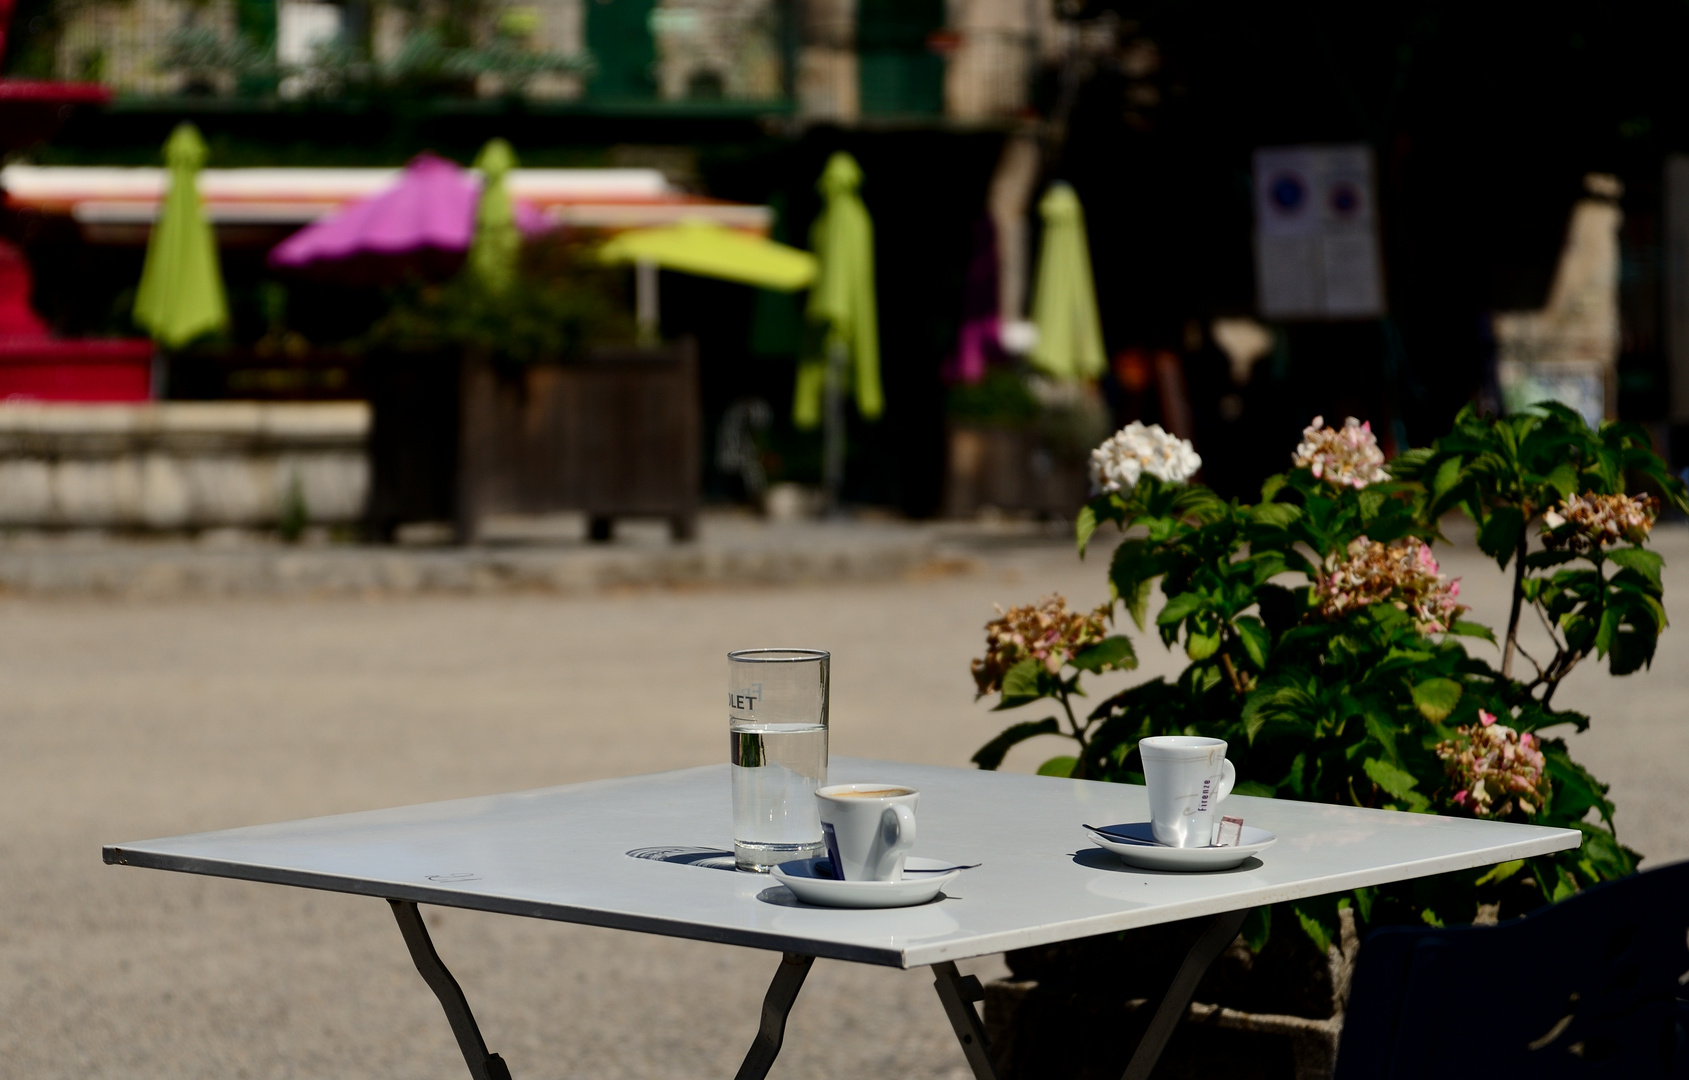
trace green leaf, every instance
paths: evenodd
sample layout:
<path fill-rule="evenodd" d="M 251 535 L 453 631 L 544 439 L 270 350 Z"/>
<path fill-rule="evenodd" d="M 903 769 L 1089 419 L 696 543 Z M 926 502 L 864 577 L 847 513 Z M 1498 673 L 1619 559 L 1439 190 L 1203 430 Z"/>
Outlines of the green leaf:
<path fill-rule="evenodd" d="M 1206 660 L 1218 651 L 1222 638 L 1218 629 L 1208 630 L 1198 630 L 1193 627 L 1187 630 L 1185 652 L 1192 661 Z"/>
<path fill-rule="evenodd" d="M 1106 669 L 1127 670 L 1136 668 L 1138 663 L 1131 640 L 1123 636 L 1112 636 L 1079 652 L 1070 662 L 1071 666 L 1083 671 L 1099 673 Z"/>
<path fill-rule="evenodd" d="M 1145 630 L 1148 605 L 1153 584 L 1151 579 L 1146 578 L 1138 581 L 1127 590 L 1120 590 L 1120 599 L 1139 630 Z"/>
<path fill-rule="evenodd" d="M 1411 801 L 1424 801 L 1423 795 L 1416 791 L 1417 780 L 1412 774 L 1389 763 L 1370 757 L 1363 761 L 1363 768 L 1369 778 L 1386 792 L 1400 799 Z"/>
<path fill-rule="evenodd" d="M 1050 690 L 1045 680 L 1046 670 L 1042 662 L 1034 658 L 1028 658 L 1015 665 L 1004 675 L 1000 700 L 995 709 L 1001 710 L 1018 707 L 1047 696 Z"/>
<path fill-rule="evenodd" d="M 1501 568 L 1505 569 L 1516 552 L 1516 548 L 1525 526 L 1524 515 L 1517 507 L 1503 506 L 1495 509 L 1484 523 L 1478 535 L 1478 544 L 1481 550 L 1495 559 Z"/>
<path fill-rule="evenodd" d="M 1265 502 L 1248 509 L 1248 516 L 1251 522 L 1255 524 L 1280 528 L 1290 525 L 1302 516 L 1302 510 L 1293 504 Z"/>
<path fill-rule="evenodd" d="M 1302 928 L 1322 955 L 1328 953 L 1334 939 L 1333 933 L 1318 918 L 1304 910 L 1303 905 L 1298 904 L 1293 907 Z"/>
<path fill-rule="evenodd" d="M 1009 750 L 1020 742 L 1040 735 L 1060 733 L 1059 723 L 1054 716 L 1040 721 L 1025 721 L 1010 726 L 979 750 L 971 759 L 981 770 L 994 770 L 998 768 Z"/>
<path fill-rule="evenodd" d="M 1445 678 L 1431 678 L 1423 681 L 1413 687 L 1411 693 L 1415 705 L 1423 716 L 1434 722 L 1439 722 L 1449 717 L 1462 694 L 1461 683 Z"/>
<path fill-rule="evenodd" d="M 1272 905 L 1263 904 L 1251 910 L 1245 919 L 1240 931 L 1240 935 L 1252 953 L 1259 954 L 1265 947 L 1270 937 Z"/>
<path fill-rule="evenodd" d="M 1157 616 L 1156 625 L 1164 627 L 1176 625 L 1204 605 L 1205 599 L 1199 592 L 1182 592 L 1171 597 Z"/>
<path fill-rule="evenodd" d="M 1439 501 L 1460 482 L 1463 462 L 1460 457 L 1456 456 L 1444 460 L 1437 469 L 1431 487 L 1433 503 Z"/>
<path fill-rule="evenodd" d="M 1526 865 L 1525 860 L 1513 860 L 1499 864 L 1477 879 L 1474 884 L 1480 886 L 1493 883 L 1498 883 L 1511 877 Z"/>
<path fill-rule="evenodd" d="M 1234 786 L 1233 793 L 1239 795 L 1255 797 L 1270 798 L 1276 797 L 1277 793 L 1276 789 L 1269 785 L 1258 781 L 1240 781 Z"/>
<path fill-rule="evenodd" d="M 1059 756 L 1050 759 L 1040 766 L 1037 771 L 1038 776 L 1071 777 L 1078 764 L 1078 758 L 1071 756 Z"/>
<path fill-rule="evenodd" d="M 1583 767 L 1571 759 L 1562 740 L 1551 740 L 1544 744 L 1543 750 L 1546 761 L 1546 770 L 1551 778 L 1552 788 L 1550 812 L 1554 818 L 1564 821 L 1581 821 L 1591 808 L 1595 808 L 1604 820 L 1611 821 L 1613 805 L 1606 797 L 1607 788 Z"/>
<path fill-rule="evenodd" d="M 1488 642 L 1493 645 L 1498 644 L 1493 630 L 1479 623 L 1462 620 L 1457 620 L 1450 625 L 1448 632 L 1455 635 L 1479 638 Z"/>
<path fill-rule="evenodd" d="M 1634 571 L 1644 577 L 1657 590 L 1661 588 L 1661 570 L 1663 566 L 1663 559 L 1658 553 L 1639 547 L 1625 547 L 1609 550 L 1606 557 L 1621 567 Z"/>
<path fill-rule="evenodd" d="M 1262 483 L 1260 499 L 1261 503 L 1271 503 L 1277 494 L 1287 484 L 1287 475 L 1282 473 L 1270 476 Z"/>
<path fill-rule="evenodd" d="M 1233 626 L 1251 661 L 1260 669 L 1265 670 L 1271 646 L 1271 638 L 1268 629 L 1261 620 L 1253 616 L 1242 616 L 1234 621 Z"/>
<path fill-rule="evenodd" d="M 1612 648 L 1621 623 L 1622 613 L 1618 607 L 1610 606 L 1603 611 L 1598 631 L 1595 636 L 1595 647 L 1598 657 L 1603 656 Z"/>
<path fill-rule="evenodd" d="M 1576 491 L 1578 486 L 1576 465 L 1569 461 L 1563 461 L 1558 465 L 1545 477 L 1546 483 L 1553 487 L 1563 499 L 1569 497 Z"/>
<path fill-rule="evenodd" d="M 1086 505 L 1079 510 L 1075 523 L 1077 546 L 1080 556 L 1084 555 L 1089 541 L 1098 526 L 1097 516 L 1093 507 Z"/>
<path fill-rule="evenodd" d="M 1370 522 L 1376 517 L 1387 500 L 1385 492 L 1378 490 L 1376 485 L 1360 491 L 1358 498 L 1359 506 L 1363 522 Z"/>

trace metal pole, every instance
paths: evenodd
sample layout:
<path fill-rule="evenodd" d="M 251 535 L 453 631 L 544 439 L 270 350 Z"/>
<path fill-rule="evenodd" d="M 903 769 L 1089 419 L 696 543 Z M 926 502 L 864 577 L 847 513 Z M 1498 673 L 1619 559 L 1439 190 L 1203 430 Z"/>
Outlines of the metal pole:
<path fill-rule="evenodd" d="M 844 474 L 846 445 L 843 400 L 844 380 L 846 375 L 847 359 L 844 343 L 834 338 L 828 345 L 823 401 L 823 515 L 827 517 L 837 516 L 839 509 L 839 498 Z"/>
<path fill-rule="evenodd" d="M 636 294 L 636 329 L 638 342 L 643 345 L 657 344 L 660 334 L 660 318 L 658 284 L 658 264 L 648 260 L 638 260 L 635 264 Z"/>

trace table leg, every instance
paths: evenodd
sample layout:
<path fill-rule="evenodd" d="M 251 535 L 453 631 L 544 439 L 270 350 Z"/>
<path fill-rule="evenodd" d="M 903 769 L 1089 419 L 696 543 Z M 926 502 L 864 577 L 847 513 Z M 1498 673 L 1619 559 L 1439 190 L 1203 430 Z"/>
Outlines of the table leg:
<path fill-rule="evenodd" d="M 1191 949 L 1168 988 L 1123 1075 L 1123 1080 L 1148 1080 L 1166 1044 L 1185 1012 L 1200 980 L 1212 963 L 1235 939 L 1251 908 L 1218 914 Z"/>
<path fill-rule="evenodd" d="M 933 965 L 936 989 L 976 1080 L 998 1080 L 990 1058 L 984 1026 L 973 1004 L 984 999 L 984 991 L 977 976 L 962 976 L 953 961 Z"/>
<path fill-rule="evenodd" d="M 786 952 L 766 994 L 762 1009 L 759 1031 L 734 1080 L 764 1080 L 781 1049 L 787 1017 L 813 963 L 814 957 Z"/>
<path fill-rule="evenodd" d="M 450 1023 L 473 1080 L 511 1080 L 511 1074 L 500 1056 L 489 1052 L 460 986 L 438 956 L 416 904 L 412 902 L 389 899 L 389 903 L 418 971 L 440 1001 Z"/>

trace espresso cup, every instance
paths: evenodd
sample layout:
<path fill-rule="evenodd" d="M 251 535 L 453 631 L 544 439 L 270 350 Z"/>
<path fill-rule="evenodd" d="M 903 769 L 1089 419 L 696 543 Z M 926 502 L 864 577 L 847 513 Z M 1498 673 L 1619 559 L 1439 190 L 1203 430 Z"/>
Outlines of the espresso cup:
<path fill-rule="evenodd" d="M 836 876 L 845 881 L 901 881 L 905 859 L 916 838 L 915 812 L 919 791 L 904 785 L 888 783 L 852 783 L 823 786 L 816 794 L 823 836 Z"/>
<path fill-rule="evenodd" d="M 1235 783 L 1235 768 L 1226 757 L 1227 743 L 1219 739 L 1191 736 L 1158 736 L 1144 739 L 1137 745 L 1143 762 L 1154 839 L 1165 846 L 1180 848 L 1211 847 L 1217 805 L 1229 795 Z"/>

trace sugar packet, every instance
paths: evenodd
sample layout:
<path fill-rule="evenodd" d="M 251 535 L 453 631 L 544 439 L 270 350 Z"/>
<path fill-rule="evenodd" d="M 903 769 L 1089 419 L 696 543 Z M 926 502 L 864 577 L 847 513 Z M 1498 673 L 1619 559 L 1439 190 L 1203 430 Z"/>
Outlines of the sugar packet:
<path fill-rule="evenodd" d="M 1241 846 L 1241 830 L 1243 826 L 1243 819 L 1237 817 L 1223 816 L 1217 828 L 1214 846 L 1220 847 Z"/>

